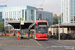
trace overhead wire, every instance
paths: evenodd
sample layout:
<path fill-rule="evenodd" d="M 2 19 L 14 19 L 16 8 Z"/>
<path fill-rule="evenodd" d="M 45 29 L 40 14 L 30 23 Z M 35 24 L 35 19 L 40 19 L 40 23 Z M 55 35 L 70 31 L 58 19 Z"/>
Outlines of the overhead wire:
<path fill-rule="evenodd" d="M 45 1 L 46 0 L 44 0 L 40 6 L 40 7 L 43 6 L 43 5 Z"/>

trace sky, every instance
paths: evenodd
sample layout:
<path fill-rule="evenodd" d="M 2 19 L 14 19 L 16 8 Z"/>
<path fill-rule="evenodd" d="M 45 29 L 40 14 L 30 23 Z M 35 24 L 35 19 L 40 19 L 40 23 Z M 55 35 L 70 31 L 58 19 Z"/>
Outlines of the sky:
<path fill-rule="evenodd" d="M 59 16 L 61 14 L 61 0 L 0 0 L 0 5 L 7 5 L 7 6 L 21 6 L 21 5 L 29 5 L 29 6 L 37 7 L 37 8 L 43 8 L 43 11 L 53 12 L 53 14 L 56 14 Z M 41 6 L 41 5 L 43 5 Z M 44 2 L 43 1 L 44 1 Z M 42 4 L 43 3 L 43 4 Z"/>

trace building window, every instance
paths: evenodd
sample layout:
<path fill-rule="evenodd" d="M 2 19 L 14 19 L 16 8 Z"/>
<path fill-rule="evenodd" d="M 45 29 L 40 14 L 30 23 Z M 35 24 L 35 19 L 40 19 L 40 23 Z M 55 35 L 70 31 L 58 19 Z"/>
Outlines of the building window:
<path fill-rule="evenodd" d="M 14 16 L 14 11 L 13 14 Z"/>
<path fill-rule="evenodd" d="M 68 5 L 66 5 L 66 10 L 68 10 Z M 62 9 L 63 9 L 63 8 L 62 7 Z"/>
<path fill-rule="evenodd" d="M 24 18 L 24 10 L 22 10 L 22 18 Z"/>
<path fill-rule="evenodd" d="M 66 11 L 66 15 L 68 16 L 68 11 Z"/>
<path fill-rule="evenodd" d="M 71 16 L 71 20 L 72 22 L 74 18 L 72 17 L 74 16 Z"/>
<path fill-rule="evenodd" d="M 74 5 L 74 10 L 75 8 L 75 3 Z"/>
<path fill-rule="evenodd" d="M 74 4 L 75 2 L 75 0 L 74 0 Z"/>
<path fill-rule="evenodd" d="M 74 17 L 74 22 L 75 20 L 75 15 Z"/>
<path fill-rule="evenodd" d="M 71 3 L 75 2 L 73 1 L 75 0 L 71 0 Z"/>
<path fill-rule="evenodd" d="M 7 16 L 7 13 L 5 11 L 5 16 Z"/>
<path fill-rule="evenodd" d="M 71 8 L 72 10 L 74 6 L 72 5 L 74 4 L 71 4 Z"/>
<path fill-rule="evenodd" d="M 21 11 L 19 11 L 18 10 L 17 15 L 21 15 Z"/>
<path fill-rule="evenodd" d="M 73 23 L 72 21 L 71 23 Z"/>
<path fill-rule="evenodd" d="M 13 20 L 11 17 L 10 20 Z"/>
<path fill-rule="evenodd" d="M 66 0 L 66 4 L 68 4 L 68 0 Z"/>
<path fill-rule="evenodd" d="M 34 12 L 35 11 L 31 10 L 31 19 L 33 22 L 34 18 Z"/>
<path fill-rule="evenodd" d="M 10 16 L 12 16 L 12 12 L 10 12 Z"/>
<path fill-rule="evenodd" d="M 73 15 L 73 10 L 71 10 L 71 15 Z"/>
<path fill-rule="evenodd" d="M 39 14 L 39 19 L 42 20 L 42 14 Z"/>
<path fill-rule="evenodd" d="M 67 18 L 67 23 L 68 21 L 68 16 Z"/>
<path fill-rule="evenodd" d="M 74 16 L 75 14 L 75 9 L 74 11 Z"/>
<path fill-rule="evenodd" d="M 14 15 L 16 15 L 16 12 L 14 12 Z"/>
<path fill-rule="evenodd" d="M 8 13 L 7 11 L 7 15 L 8 17 Z"/>
<path fill-rule="evenodd" d="M 9 18 L 6 18 L 6 22 L 8 19 Z"/>
<path fill-rule="evenodd" d="M 25 19 L 27 22 L 27 10 L 25 10 Z"/>
<path fill-rule="evenodd" d="M 10 17 L 10 13 L 9 11 L 9 15 Z"/>

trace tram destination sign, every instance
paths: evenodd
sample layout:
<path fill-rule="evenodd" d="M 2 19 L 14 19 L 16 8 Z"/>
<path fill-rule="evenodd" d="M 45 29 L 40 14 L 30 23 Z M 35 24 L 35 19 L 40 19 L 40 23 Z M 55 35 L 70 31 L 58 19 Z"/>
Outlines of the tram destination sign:
<path fill-rule="evenodd" d="M 7 7 L 7 5 L 0 5 L 0 7 Z"/>

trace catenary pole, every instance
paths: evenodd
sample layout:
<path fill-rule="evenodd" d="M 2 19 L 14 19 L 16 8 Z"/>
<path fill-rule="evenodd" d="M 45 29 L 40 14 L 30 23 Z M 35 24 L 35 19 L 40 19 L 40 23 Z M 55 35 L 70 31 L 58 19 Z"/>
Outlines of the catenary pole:
<path fill-rule="evenodd" d="M 58 24 L 59 31 L 58 29 L 59 33 L 58 31 L 59 35 L 59 42 L 60 40 L 60 20 L 58 20 L 59 26 Z"/>

